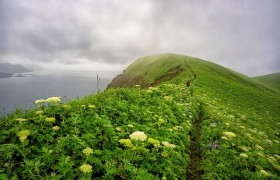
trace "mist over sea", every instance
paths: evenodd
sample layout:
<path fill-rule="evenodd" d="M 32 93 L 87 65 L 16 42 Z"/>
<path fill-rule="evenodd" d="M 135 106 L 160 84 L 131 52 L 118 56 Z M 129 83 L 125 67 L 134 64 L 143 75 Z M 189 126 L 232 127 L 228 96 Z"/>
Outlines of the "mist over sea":
<path fill-rule="evenodd" d="M 68 101 L 75 98 L 81 98 L 87 95 L 97 92 L 97 74 L 93 72 L 82 72 L 78 71 L 74 72 L 66 71 L 56 71 L 52 72 L 40 72 L 24 73 L 24 77 L 0 78 L 0 115 L 2 115 L 13 112 L 16 108 L 29 109 L 35 107 L 33 102 L 39 99 L 45 99 L 52 96 L 61 96 L 64 102 Z M 103 78 L 102 75 L 99 84 L 99 89 L 104 90 L 110 82 L 112 78 Z"/>

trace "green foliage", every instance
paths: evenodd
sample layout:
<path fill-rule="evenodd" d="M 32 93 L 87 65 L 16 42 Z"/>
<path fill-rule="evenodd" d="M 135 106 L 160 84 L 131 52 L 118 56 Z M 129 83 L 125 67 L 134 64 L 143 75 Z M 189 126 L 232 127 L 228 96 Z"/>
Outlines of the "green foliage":
<path fill-rule="evenodd" d="M 279 93 L 280 91 L 280 73 L 272 73 L 274 74 L 270 74 L 263 76 L 259 76 L 252 78 L 259 82 L 278 91 Z"/>
<path fill-rule="evenodd" d="M 0 164 L 0 174 L 4 177 L 11 178 L 16 176 L 20 179 L 48 179 L 55 178 L 72 179 L 79 178 L 90 179 L 94 178 L 107 179 L 121 178 L 130 179 L 159 179 L 163 177 L 175 179 L 184 177 L 189 161 L 189 150 L 190 142 L 186 139 L 192 128 L 192 120 L 197 114 L 197 99 L 193 97 L 182 87 L 174 85 L 161 85 L 160 87 L 144 90 L 138 89 L 120 89 L 110 90 L 86 97 L 80 100 L 74 100 L 67 104 L 59 103 L 39 106 L 35 109 L 25 112 L 17 112 L 3 118 L 0 122 L 2 133 L 0 151 L 0 160 L 5 163 Z M 148 137 L 143 141 L 135 140 L 129 135 L 140 130 Z M 120 139 L 131 139 L 132 146 L 124 146 Z M 28 130 L 27 137 L 23 140 L 16 134 L 27 135 L 24 130 Z M 149 143 L 148 138 L 152 138 L 156 143 Z M 23 117 L 27 121 L 16 121 L 18 119 Z M 45 118 L 55 118 L 51 121 Z M 170 143 L 163 143 L 165 141 Z"/>

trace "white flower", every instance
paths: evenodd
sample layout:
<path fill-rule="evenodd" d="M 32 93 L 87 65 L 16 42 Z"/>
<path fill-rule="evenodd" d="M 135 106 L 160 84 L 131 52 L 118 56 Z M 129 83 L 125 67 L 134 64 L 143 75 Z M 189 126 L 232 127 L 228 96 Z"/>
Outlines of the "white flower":
<path fill-rule="evenodd" d="M 50 97 L 46 99 L 46 102 L 51 103 L 59 103 L 61 101 L 61 97 Z"/>
<path fill-rule="evenodd" d="M 278 155 L 273 155 L 279 160 L 280 160 L 280 156 Z"/>
<path fill-rule="evenodd" d="M 232 132 L 223 132 L 223 135 L 229 138 L 230 139 L 237 137 L 236 136 L 236 134 Z"/>
<path fill-rule="evenodd" d="M 54 126 L 51 128 L 55 131 L 59 130 L 61 128 L 58 126 Z"/>
<path fill-rule="evenodd" d="M 167 141 L 163 141 L 162 144 L 167 147 L 170 148 L 175 148 L 177 146 L 173 144 L 172 144 Z"/>
<path fill-rule="evenodd" d="M 263 175 L 265 176 L 269 176 L 269 173 L 268 172 L 264 170 L 260 170 L 259 172 Z"/>
<path fill-rule="evenodd" d="M 47 100 L 41 99 L 39 99 L 35 101 L 35 104 L 41 104 L 45 102 Z"/>
<path fill-rule="evenodd" d="M 258 150 L 263 150 L 265 149 L 261 146 L 259 145 L 257 145 L 254 147 Z"/>
<path fill-rule="evenodd" d="M 116 127 L 116 129 L 115 127 L 116 131 L 121 131 L 122 130 L 121 127 Z"/>
<path fill-rule="evenodd" d="M 140 131 L 135 131 L 137 132 L 134 132 L 130 135 L 129 136 L 131 140 L 137 140 L 144 141 L 148 138 L 147 137 L 144 132 Z"/>
<path fill-rule="evenodd" d="M 248 158 L 248 155 L 245 153 L 240 153 L 240 156 L 244 158 Z"/>
<path fill-rule="evenodd" d="M 95 105 L 89 104 L 88 107 L 90 109 L 95 109 L 97 107 Z"/>
<path fill-rule="evenodd" d="M 88 156 L 93 153 L 93 149 L 92 149 L 88 147 L 84 149 L 83 152 L 86 156 Z"/>
<path fill-rule="evenodd" d="M 126 125 L 130 128 L 131 128 L 135 127 L 131 124 Z"/>
<path fill-rule="evenodd" d="M 92 166 L 88 164 L 84 164 L 80 166 L 80 169 L 83 173 L 87 173 L 92 172 Z"/>
<path fill-rule="evenodd" d="M 265 141 L 265 142 L 271 145 L 274 143 L 270 140 L 268 139 L 267 139 L 263 141 Z"/>
<path fill-rule="evenodd" d="M 27 121 L 27 119 L 23 118 L 17 118 L 16 121 L 23 122 L 23 121 Z"/>
<path fill-rule="evenodd" d="M 248 152 L 250 150 L 246 147 L 241 147 L 241 148 L 244 152 Z"/>

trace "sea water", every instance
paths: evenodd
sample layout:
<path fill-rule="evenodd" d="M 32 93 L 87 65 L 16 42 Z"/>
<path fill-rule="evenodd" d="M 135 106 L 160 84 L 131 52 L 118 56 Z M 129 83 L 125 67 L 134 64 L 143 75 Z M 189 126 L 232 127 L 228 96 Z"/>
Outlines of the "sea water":
<path fill-rule="evenodd" d="M 56 96 L 62 97 L 63 101 L 66 102 L 72 99 L 77 98 L 81 98 L 87 95 L 95 93 L 99 90 L 104 90 L 110 82 L 112 78 L 103 78 L 102 75 L 98 84 L 97 83 L 97 74 L 93 72 L 77 72 L 62 71 L 58 72 L 33 72 L 29 74 L 23 74 L 24 77 L 0 78 L 0 115 L 1 115 L 13 112 L 16 108 L 29 109 L 34 107 L 34 101 L 41 99 L 45 99 L 49 97 Z"/>

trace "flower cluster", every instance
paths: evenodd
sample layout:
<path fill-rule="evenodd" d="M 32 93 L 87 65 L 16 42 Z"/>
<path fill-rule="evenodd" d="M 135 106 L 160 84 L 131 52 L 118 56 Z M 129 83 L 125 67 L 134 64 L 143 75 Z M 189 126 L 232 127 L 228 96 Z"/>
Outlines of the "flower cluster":
<path fill-rule="evenodd" d="M 87 173 L 92 172 L 92 166 L 88 164 L 84 164 L 80 166 L 80 169 L 83 173 Z"/>
<path fill-rule="evenodd" d="M 23 142 L 26 138 L 27 140 L 27 136 L 30 135 L 30 131 L 28 130 L 24 130 L 20 131 L 18 134 L 17 132 L 17 136 L 18 136 L 20 141 Z"/>
<path fill-rule="evenodd" d="M 131 140 L 136 140 L 145 141 L 147 139 L 147 135 L 145 135 L 145 133 L 141 131 L 138 131 L 134 132 L 130 135 L 129 136 Z"/>
<path fill-rule="evenodd" d="M 56 131 L 60 129 L 60 127 L 59 126 L 55 126 L 51 128 L 55 131 Z"/>
<path fill-rule="evenodd" d="M 161 153 L 162 158 L 163 157 L 168 157 L 169 156 L 168 152 L 164 151 Z"/>
<path fill-rule="evenodd" d="M 159 117 L 158 123 L 161 124 L 165 123 L 164 119 L 160 118 Z"/>
<path fill-rule="evenodd" d="M 172 144 L 167 141 L 163 141 L 162 144 L 167 147 L 169 148 L 173 148 L 172 149 L 176 147 L 176 145 Z"/>
<path fill-rule="evenodd" d="M 268 172 L 264 170 L 261 170 L 259 171 L 261 175 L 262 174 L 264 176 L 269 176 L 269 173 Z"/>
<path fill-rule="evenodd" d="M 237 137 L 236 136 L 236 134 L 232 132 L 223 132 L 223 135 L 230 139 Z"/>
<path fill-rule="evenodd" d="M 245 146 L 241 147 L 241 150 L 245 151 L 243 152 L 248 152 L 249 151 L 248 147 L 243 147 Z"/>
<path fill-rule="evenodd" d="M 126 125 L 130 128 L 131 128 L 135 127 L 131 124 Z"/>
<path fill-rule="evenodd" d="M 35 114 L 39 115 L 45 113 L 43 111 L 39 110 L 34 112 L 36 113 Z"/>
<path fill-rule="evenodd" d="M 126 147 L 130 147 L 129 148 L 133 147 L 133 145 L 130 139 L 121 139 L 118 141 Z"/>
<path fill-rule="evenodd" d="M 68 110 L 72 108 L 71 106 L 67 104 L 63 104 L 62 107 L 63 108 L 66 110 Z"/>
<path fill-rule="evenodd" d="M 21 122 L 27 121 L 27 119 L 23 118 L 17 118 L 16 121 Z"/>
<path fill-rule="evenodd" d="M 93 153 L 93 149 L 92 149 L 88 147 L 84 149 L 83 152 L 86 156 L 88 156 Z"/>
<path fill-rule="evenodd" d="M 45 101 L 49 103 L 59 103 L 61 101 L 61 97 L 50 97 L 45 100 Z"/>
<path fill-rule="evenodd" d="M 90 109 L 95 109 L 97 107 L 95 105 L 89 104 L 88 107 Z"/>
<path fill-rule="evenodd" d="M 248 158 L 248 155 L 245 153 L 240 153 L 240 156 L 244 158 Z"/>
<path fill-rule="evenodd" d="M 121 127 L 116 127 L 116 129 L 115 127 L 116 131 L 121 131 L 122 130 Z"/>
<path fill-rule="evenodd" d="M 45 118 L 45 121 L 48 122 L 55 122 L 55 117 L 49 117 Z"/>
<path fill-rule="evenodd" d="M 41 104 L 47 101 L 43 99 L 39 99 L 34 102 L 36 104 Z"/>
<path fill-rule="evenodd" d="M 168 96 L 164 96 L 164 99 L 167 101 L 172 101 L 172 97 Z"/>
<path fill-rule="evenodd" d="M 176 131 L 180 129 L 184 129 L 183 128 L 182 126 L 174 126 L 173 129 L 174 130 Z"/>
<path fill-rule="evenodd" d="M 148 138 L 148 143 L 153 145 L 156 146 L 160 146 L 160 141 L 157 140 L 152 138 Z"/>

